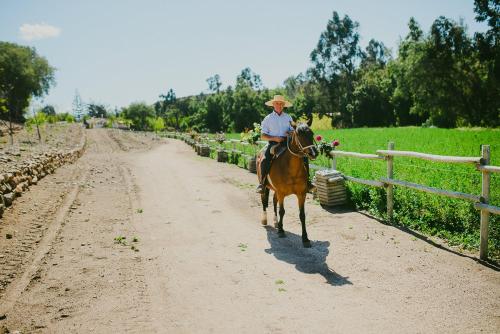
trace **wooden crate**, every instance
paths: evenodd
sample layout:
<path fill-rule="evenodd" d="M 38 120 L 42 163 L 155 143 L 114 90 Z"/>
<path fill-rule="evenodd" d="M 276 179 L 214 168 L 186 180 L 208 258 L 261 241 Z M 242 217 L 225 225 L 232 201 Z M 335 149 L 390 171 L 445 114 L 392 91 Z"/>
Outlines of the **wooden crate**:
<path fill-rule="evenodd" d="M 247 161 L 248 170 L 252 173 L 257 173 L 256 164 L 256 157 L 254 156 L 252 156 L 248 158 Z"/>
<path fill-rule="evenodd" d="M 228 160 L 228 152 L 224 150 L 217 150 L 217 161 L 220 162 L 227 162 Z"/>
<path fill-rule="evenodd" d="M 333 170 L 320 170 L 315 173 L 315 183 L 317 191 L 316 194 L 321 204 L 325 206 L 333 206 L 345 204 L 347 200 L 347 197 L 345 185 L 345 181 L 342 175 L 339 171 Z"/>
<path fill-rule="evenodd" d="M 210 146 L 206 144 L 200 144 L 200 146 L 199 151 L 200 151 L 199 155 L 205 157 L 209 157 L 210 155 Z"/>

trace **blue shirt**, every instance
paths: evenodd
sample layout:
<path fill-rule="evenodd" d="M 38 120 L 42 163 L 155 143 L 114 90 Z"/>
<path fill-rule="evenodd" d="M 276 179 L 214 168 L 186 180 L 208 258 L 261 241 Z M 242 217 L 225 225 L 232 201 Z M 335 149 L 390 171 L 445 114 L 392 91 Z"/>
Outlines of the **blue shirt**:
<path fill-rule="evenodd" d="M 287 131 L 292 131 L 293 129 L 290 123 L 292 120 L 291 116 L 283 112 L 279 115 L 274 111 L 265 117 L 261 124 L 261 129 L 262 133 L 269 136 L 280 137 L 285 137 Z"/>

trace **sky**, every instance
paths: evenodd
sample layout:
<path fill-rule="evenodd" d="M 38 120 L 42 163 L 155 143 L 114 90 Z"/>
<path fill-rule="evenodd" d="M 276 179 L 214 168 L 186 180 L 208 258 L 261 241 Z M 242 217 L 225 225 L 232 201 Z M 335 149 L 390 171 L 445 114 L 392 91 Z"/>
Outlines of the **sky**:
<path fill-rule="evenodd" d="M 140 101 L 152 103 L 158 100 L 158 96 L 172 88 L 178 97 L 197 94 L 209 90 L 205 79 L 219 73 L 224 88 L 235 83 L 236 77 L 246 66 L 261 76 L 265 87 L 275 88 L 291 75 L 299 74 L 311 66 L 309 57 L 333 12 L 348 16 L 360 24 L 361 45 L 365 47 L 371 38 L 381 41 L 395 53 L 399 40 L 408 33 L 407 24 L 412 15 L 426 33 L 435 19 L 442 15 L 457 21 L 462 20 L 468 26 L 469 34 L 487 30 L 486 24 L 476 22 L 472 0 L 248 0 L 175 1 L 171 0 L 87 0 L 83 1 L 47 0 L 42 1 L 0 0 L 0 40 L 35 47 L 38 54 L 44 56 L 56 70 L 56 85 L 38 104 L 53 104 L 58 112 L 70 111 L 76 90 L 84 102 L 102 103 L 113 109 Z"/>

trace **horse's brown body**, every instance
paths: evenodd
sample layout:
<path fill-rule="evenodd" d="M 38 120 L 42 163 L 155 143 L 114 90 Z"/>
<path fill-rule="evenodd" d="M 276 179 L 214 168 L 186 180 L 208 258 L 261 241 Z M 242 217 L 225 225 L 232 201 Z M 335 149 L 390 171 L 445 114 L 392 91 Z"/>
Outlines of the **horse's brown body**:
<path fill-rule="evenodd" d="M 297 196 L 300 214 L 299 214 L 302 226 L 302 239 L 304 247 L 310 247 L 310 242 L 307 236 L 305 224 L 305 212 L 304 207 L 307 191 L 307 185 L 308 175 L 303 160 L 303 152 L 292 137 L 289 143 L 289 149 L 283 153 L 273 161 L 267 180 L 267 187 L 262 195 L 263 214 L 261 222 L 263 225 L 267 225 L 267 209 L 270 189 L 274 192 L 273 200 L 274 208 L 274 221 L 275 225 L 278 229 L 278 235 L 282 237 L 286 236 L 283 229 L 284 203 L 284 197 L 294 194 Z M 261 152 L 257 161 L 257 169 L 259 180 L 261 179 L 260 166 L 263 156 L 263 152 Z M 301 144 L 304 146 L 309 145 L 313 142 L 312 137 L 312 132 L 307 128 L 309 132 L 307 138 L 300 139 L 306 141 L 310 140 L 310 143 Z M 315 146 L 312 154 L 314 158 L 317 153 Z M 277 204 L 279 204 L 279 222 L 277 215 Z M 298 136 L 296 133 L 291 136 Z"/>

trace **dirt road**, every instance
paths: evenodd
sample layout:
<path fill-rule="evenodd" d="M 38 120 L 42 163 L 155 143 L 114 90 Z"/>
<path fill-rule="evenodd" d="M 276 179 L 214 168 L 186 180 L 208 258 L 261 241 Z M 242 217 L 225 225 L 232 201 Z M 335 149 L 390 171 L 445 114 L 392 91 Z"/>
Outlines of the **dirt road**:
<path fill-rule="evenodd" d="M 186 144 L 173 140 L 157 142 L 105 130 L 87 131 L 89 147 L 78 163 L 62 168 L 35 187 L 11 210 L 7 212 L 0 228 L 0 250 L 9 249 L 0 260 L 0 269 L 9 268 L 4 290 L 0 290 L 0 315 L 5 314 L 0 327 L 12 331 L 54 333 L 78 332 L 182 333 L 445 333 L 494 333 L 500 330 L 500 273 L 471 259 L 437 247 L 397 228 L 385 225 L 360 213 L 338 211 L 332 213 L 309 201 L 306 210 L 311 249 L 302 249 L 298 211 L 294 198 L 288 198 L 285 219 L 286 239 L 277 238 L 274 228 L 260 226 L 260 204 L 254 190 L 256 176 L 236 167 L 197 157 Z M 26 248 L 22 256 L 17 255 L 21 246 Z M 14 234 L 12 239 L 4 239 L 6 233 Z"/>

